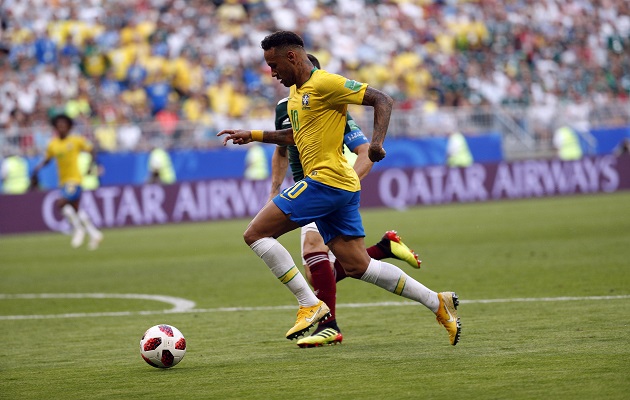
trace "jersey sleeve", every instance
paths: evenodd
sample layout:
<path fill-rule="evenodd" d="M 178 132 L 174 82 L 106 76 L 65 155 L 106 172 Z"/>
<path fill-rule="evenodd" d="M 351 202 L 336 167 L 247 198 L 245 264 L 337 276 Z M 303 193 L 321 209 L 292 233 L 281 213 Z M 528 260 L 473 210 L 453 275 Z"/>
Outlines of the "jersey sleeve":
<path fill-rule="evenodd" d="M 369 141 L 358 125 L 348 113 L 347 116 L 347 122 L 344 134 L 344 143 L 348 148 L 353 153 L 357 147 L 363 144 L 369 143 Z"/>
<path fill-rule="evenodd" d="M 281 130 L 291 128 L 291 123 L 289 118 L 287 109 L 288 107 L 288 98 L 284 98 L 278 102 L 276 107 L 275 114 L 275 130 Z"/>
<path fill-rule="evenodd" d="M 317 81 L 317 90 L 324 100 L 334 105 L 347 104 L 362 104 L 364 95 L 368 85 L 344 77 L 340 75 L 328 73 L 322 70 L 324 74 L 321 79 Z"/>
<path fill-rule="evenodd" d="M 275 130 L 281 130 L 291 128 L 291 122 L 288 115 L 288 97 L 280 100 L 277 104 L 275 111 Z M 285 145 L 278 145 L 278 147 L 288 147 Z"/>

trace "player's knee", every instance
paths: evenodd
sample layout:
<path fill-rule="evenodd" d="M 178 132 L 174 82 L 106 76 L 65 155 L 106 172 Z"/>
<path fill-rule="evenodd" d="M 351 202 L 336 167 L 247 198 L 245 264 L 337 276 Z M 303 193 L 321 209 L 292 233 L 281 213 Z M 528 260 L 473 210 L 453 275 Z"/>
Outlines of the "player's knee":
<path fill-rule="evenodd" d="M 354 265 L 347 266 L 342 264 L 342 265 L 347 276 L 352 277 L 350 278 L 360 279 L 363 275 L 365 272 L 367 268 L 367 266 Z"/>
<path fill-rule="evenodd" d="M 347 276 L 358 279 L 361 278 L 367 269 L 371 259 L 366 252 L 357 252 L 347 251 L 350 249 L 342 247 L 334 246 L 333 252 L 337 251 L 335 254 Z"/>
<path fill-rule="evenodd" d="M 327 253 L 328 252 L 328 248 L 322 241 L 318 242 L 307 242 L 305 241 L 303 248 L 303 254 L 308 254 L 312 253 L 321 252 Z"/>
<path fill-rule="evenodd" d="M 303 254 L 307 254 L 317 252 L 328 252 L 328 247 L 324 242 L 322 236 L 317 232 L 308 232 L 304 238 L 303 249 Z"/>
<path fill-rule="evenodd" d="M 243 234 L 243 238 L 245 242 L 248 246 L 250 246 L 255 242 L 260 239 L 260 238 L 256 231 L 248 227 L 244 233 Z"/>

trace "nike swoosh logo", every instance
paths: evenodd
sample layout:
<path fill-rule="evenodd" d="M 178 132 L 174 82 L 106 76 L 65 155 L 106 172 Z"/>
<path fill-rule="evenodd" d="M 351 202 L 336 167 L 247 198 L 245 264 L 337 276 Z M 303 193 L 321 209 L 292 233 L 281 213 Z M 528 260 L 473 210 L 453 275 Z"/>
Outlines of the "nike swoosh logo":
<path fill-rule="evenodd" d="M 455 321 L 452 315 L 449 311 L 447 307 L 446 306 L 445 304 L 444 307 L 444 308 L 446 312 L 449 316 L 449 319 L 445 322 L 453 322 Z"/>
<path fill-rule="evenodd" d="M 315 322 L 314 321 L 315 319 L 318 314 L 322 308 L 321 305 L 314 313 L 312 317 L 311 318 L 305 317 L 305 320 L 309 323 Z"/>
<path fill-rule="evenodd" d="M 455 321 L 455 317 L 454 319 L 453 316 L 449 310 L 448 312 L 448 306 L 447 308 L 445 303 L 444 306 L 444 310 L 448 315 L 448 320 L 445 322 L 451 322 Z"/>

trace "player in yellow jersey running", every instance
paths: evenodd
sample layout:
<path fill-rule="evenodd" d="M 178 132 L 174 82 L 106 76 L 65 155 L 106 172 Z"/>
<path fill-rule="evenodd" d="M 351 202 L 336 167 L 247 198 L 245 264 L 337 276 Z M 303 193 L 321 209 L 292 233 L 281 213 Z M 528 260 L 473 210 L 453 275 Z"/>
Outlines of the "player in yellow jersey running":
<path fill-rule="evenodd" d="M 253 140 L 278 144 L 297 145 L 306 177 L 282 192 L 267 203 L 250 223 L 244 234 L 244 240 L 267 265 L 274 274 L 295 296 L 300 306 L 295 324 L 286 334 L 287 339 L 294 339 L 308 331 L 312 325 L 329 316 L 329 307 L 317 298 L 296 266 L 289 253 L 276 239 L 283 234 L 315 221 L 325 242 L 340 262 L 347 275 L 373 284 L 400 296 L 419 302 L 432 311 L 447 331 L 451 345 L 458 344 L 461 330 L 460 320 L 457 314 L 458 298 L 454 292 L 435 292 L 413 279 L 396 266 L 383 261 L 372 259 L 365 250 L 363 228 L 359 212 L 360 184 L 358 176 L 342 154 L 342 146 L 348 103 L 374 107 L 374 121 L 373 134 L 368 151 L 368 158 L 375 163 L 386 157 L 383 145 L 394 100 L 384 93 L 365 84 L 315 68 L 307 56 L 302 38 L 293 32 L 279 31 L 264 38 L 261 45 L 272 76 L 289 88 L 288 113 L 293 128 L 273 131 L 223 130 L 216 135 L 224 137 L 224 143 L 246 144 Z"/>
<path fill-rule="evenodd" d="M 301 227 L 301 256 L 305 274 L 318 298 L 326 303 L 330 309 L 331 317 L 319 323 L 312 335 L 299 339 L 297 345 L 302 348 L 308 348 L 341 343 L 344 339 L 336 320 L 336 283 L 347 277 L 340 263 L 330 252 L 317 228 L 316 223 L 313 222 Z M 361 179 L 369 173 L 374 163 L 368 158 L 369 140 L 348 112 L 343 141 L 344 155 Z M 269 201 L 279 193 L 287 171 L 290 167 L 295 183 L 305 178 L 298 151 L 295 145 L 285 146 L 277 145 L 272 158 L 272 180 Z M 366 250 L 371 257 L 377 260 L 391 257 L 403 260 L 416 269 L 422 266 L 417 254 L 406 246 L 396 232 L 391 230 L 386 232 L 380 241 Z M 288 97 L 278 101 L 275 112 L 275 126 L 277 130 L 291 128 L 287 107 Z M 315 67 L 320 68 L 319 60 L 311 54 L 306 54 Z"/>
<path fill-rule="evenodd" d="M 81 152 L 91 152 L 94 165 L 96 158 L 95 151 L 91 143 L 81 136 L 69 135 L 73 125 L 73 120 L 65 114 L 58 114 L 51 119 L 51 123 L 56 133 L 56 137 L 49 142 L 44 159 L 35 167 L 31 175 L 32 187 L 37 186 L 39 171 L 54 158 L 56 161 L 61 195 L 56 204 L 73 229 L 71 244 L 74 248 L 80 247 L 83 243 L 86 231 L 90 237 L 88 248 L 94 250 L 98 247 L 103 238 L 102 233 L 94 226 L 86 212 L 79 207 L 82 190 L 81 185 L 82 177 L 78 163 L 78 157 Z M 96 168 L 96 164 L 91 167 Z"/>

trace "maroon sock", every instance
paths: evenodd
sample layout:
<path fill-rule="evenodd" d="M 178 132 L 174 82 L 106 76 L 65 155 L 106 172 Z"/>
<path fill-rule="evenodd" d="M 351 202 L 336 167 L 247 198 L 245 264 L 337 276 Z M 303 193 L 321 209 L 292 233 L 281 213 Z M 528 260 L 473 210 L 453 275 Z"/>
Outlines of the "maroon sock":
<path fill-rule="evenodd" d="M 335 260 L 334 267 L 334 273 L 336 282 L 338 282 L 342 280 L 347 277 L 346 273 L 341 264 L 339 260 Z"/>
<path fill-rule="evenodd" d="M 336 288 L 335 277 L 331 267 L 330 261 L 326 252 L 315 252 L 313 253 L 305 254 L 304 258 L 310 270 L 311 276 L 311 283 L 318 298 L 326 303 L 330 309 L 331 317 L 326 321 L 329 322 L 335 319 L 336 299 Z"/>
<path fill-rule="evenodd" d="M 371 256 L 370 257 L 376 260 L 381 260 L 389 257 L 389 256 L 378 244 L 370 247 L 366 249 L 367 253 Z"/>

